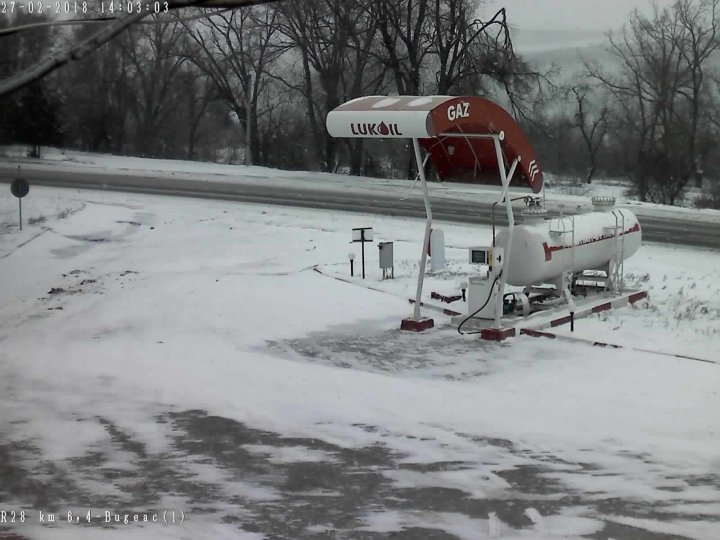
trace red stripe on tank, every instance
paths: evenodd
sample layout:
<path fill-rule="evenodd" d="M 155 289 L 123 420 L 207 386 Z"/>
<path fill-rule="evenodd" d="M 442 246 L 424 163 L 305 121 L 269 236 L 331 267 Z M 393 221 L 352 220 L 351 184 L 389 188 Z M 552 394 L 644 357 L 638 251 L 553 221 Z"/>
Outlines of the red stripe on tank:
<path fill-rule="evenodd" d="M 547 242 L 543 242 L 543 247 L 545 255 L 545 261 L 549 261 L 552 260 L 552 252 L 568 249 L 572 249 L 572 246 L 549 246 Z M 582 246 L 614 238 L 614 235 L 603 235 L 603 236 L 578 243 L 576 247 Z M 619 234 L 619 236 L 640 231 L 640 225 L 638 221 L 635 225 L 626 231 Z"/>

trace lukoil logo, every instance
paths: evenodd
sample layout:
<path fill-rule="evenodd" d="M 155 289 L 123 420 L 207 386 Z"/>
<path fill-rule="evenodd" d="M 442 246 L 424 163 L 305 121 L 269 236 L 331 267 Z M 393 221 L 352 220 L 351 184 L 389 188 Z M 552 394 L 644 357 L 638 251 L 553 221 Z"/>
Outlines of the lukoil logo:
<path fill-rule="evenodd" d="M 358 124 L 354 123 L 350 123 L 351 131 L 354 135 L 373 136 L 371 135 L 385 136 L 390 135 L 401 136 L 402 134 L 399 129 L 398 124 L 386 124 L 384 121 L 379 124 L 375 123 L 362 123 Z"/>

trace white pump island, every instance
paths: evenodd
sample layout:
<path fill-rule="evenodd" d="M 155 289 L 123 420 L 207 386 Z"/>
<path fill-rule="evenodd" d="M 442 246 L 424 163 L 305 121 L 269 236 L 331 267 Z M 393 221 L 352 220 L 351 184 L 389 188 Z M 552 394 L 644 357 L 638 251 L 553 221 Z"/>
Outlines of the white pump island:
<path fill-rule="evenodd" d="M 615 200 L 599 199 L 593 201 L 597 211 L 579 215 L 549 218 L 538 194 L 543 194 L 543 174 L 531 144 L 522 130 L 506 111 L 491 101 L 475 96 L 367 96 L 350 101 L 329 112 L 326 123 L 330 135 L 337 137 L 412 138 L 427 216 L 413 316 L 402 321 L 401 329 L 420 331 L 433 327 L 433 319 L 421 317 L 422 294 L 432 222 L 432 210 L 425 175 L 425 165 L 428 158 L 440 179 L 482 183 L 500 183 L 501 193 L 492 210 L 494 231 L 495 205 L 503 205 L 508 224 L 493 237 L 492 246 L 469 248 L 469 261 L 477 270 L 467 279 L 467 313 L 452 318 L 461 333 L 463 328 L 473 329 L 484 338 L 499 340 L 516 335 L 517 331 L 539 336 L 541 329 L 569 321 L 573 327 L 574 318 L 645 298 L 646 292 L 623 291 L 623 261 L 637 251 L 641 242 L 640 224 L 630 210 L 612 208 Z M 509 189 L 512 184 L 530 187 L 533 195 L 518 197 L 527 204 L 522 213 L 523 223 L 516 225 Z"/>

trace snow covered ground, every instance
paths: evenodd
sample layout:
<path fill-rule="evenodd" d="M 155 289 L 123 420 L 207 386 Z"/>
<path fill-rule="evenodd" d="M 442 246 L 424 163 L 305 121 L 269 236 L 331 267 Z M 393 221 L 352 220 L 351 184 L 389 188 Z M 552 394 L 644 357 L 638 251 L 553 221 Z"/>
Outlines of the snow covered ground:
<path fill-rule="evenodd" d="M 627 349 L 604 349 L 573 342 L 522 337 L 497 345 L 458 335 L 447 319 L 432 312 L 438 328 L 419 336 L 399 332 L 399 321 L 411 312 L 405 289 L 411 290 L 423 231 L 422 221 L 222 202 L 35 187 L 24 203 L 25 228 L 16 230 L 16 200 L 4 196 L 0 207 L 0 511 L 26 511 L 26 523 L 0 524 L 22 538 L 389 538 L 615 538 L 690 538 L 716 540 L 720 532 L 720 365 Z M 648 244 L 625 264 L 629 281 L 650 291 L 649 303 L 578 322 L 577 334 L 720 362 L 720 253 Z M 376 241 L 395 241 L 398 278 L 389 294 L 334 280 L 311 270 L 315 266 L 346 273 L 351 227 L 373 226 Z M 491 241 L 487 228 L 444 224 L 449 257 L 446 281 L 460 280 L 467 247 Z M 376 246 L 369 245 L 367 283 L 379 286 Z M 167 510 L 185 518 L 183 523 L 165 524 Z M 40 512 L 56 513 L 57 523 L 40 522 Z"/>
<path fill-rule="evenodd" d="M 20 146 L 0 147 L 0 155 L 6 158 L 0 162 L 0 169 L 14 172 L 18 163 L 23 169 L 68 170 L 80 170 L 89 172 L 161 177 L 202 181 L 218 181 L 242 184 L 258 184 L 328 190 L 348 194 L 371 191 L 379 195 L 400 196 L 422 198 L 418 184 L 414 186 L 406 180 L 359 177 L 310 171 L 289 171 L 260 167 L 177 160 L 151 159 L 88 153 L 50 148 L 45 149 L 41 160 L 24 158 L 26 148 Z M 546 173 L 546 207 L 551 210 L 563 209 L 568 212 L 575 212 L 578 208 L 587 209 L 591 207 L 590 200 L 592 196 L 614 196 L 621 207 L 630 208 L 639 216 L 720 223 L 720 210 L 673 207 L 634 200 L 626 195 L 627 185 L 620 181 L 597 179 L 590 185 L 568 182 L 568 178 L 558 178 Z M 477 201 L 483 203 L 496 202 L 498 195 L 498 186 L 446 182 L 429 184 L 432 197 Z M 532 194 L 529 189 L 514 188 L 512 196 Z M 699 194 L 691 190 L 688 199 L 693 200 Z"/>

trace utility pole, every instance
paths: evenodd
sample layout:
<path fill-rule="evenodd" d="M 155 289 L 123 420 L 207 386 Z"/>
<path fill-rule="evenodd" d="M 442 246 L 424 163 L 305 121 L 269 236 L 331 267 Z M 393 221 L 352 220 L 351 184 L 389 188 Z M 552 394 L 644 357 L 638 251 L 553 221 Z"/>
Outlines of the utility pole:
<path fill-rule="evenodd" d="M 246 96 L 246 141 L 245 164 L 248 165 L 253 165 L 252 158 L 252 103 L 254 94 L 253 79 L 252 72 L 248 76 Z"/>

